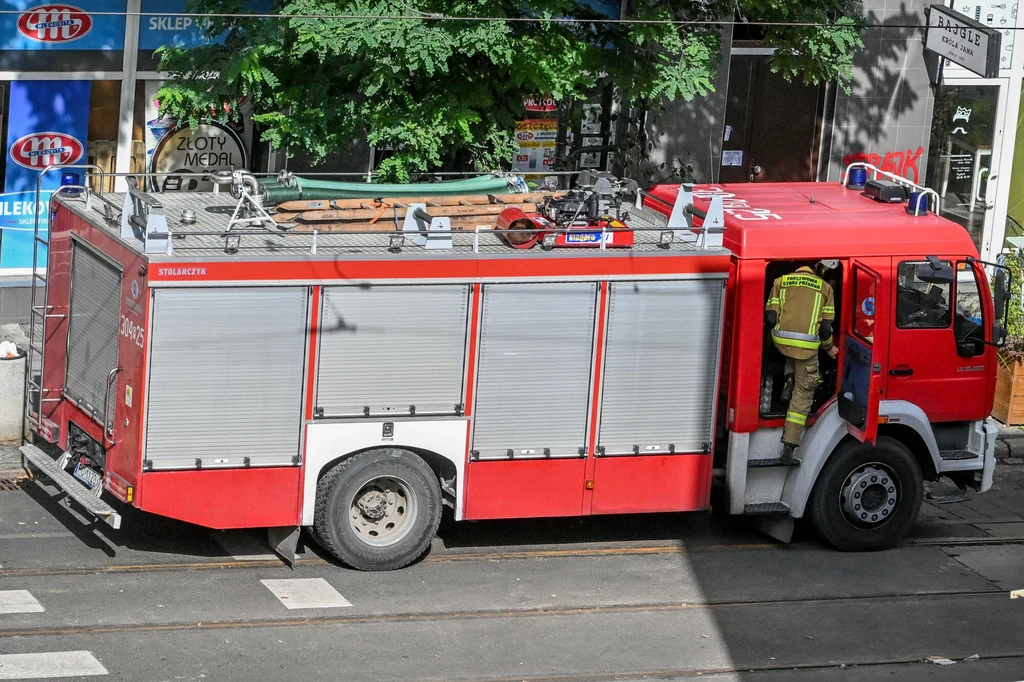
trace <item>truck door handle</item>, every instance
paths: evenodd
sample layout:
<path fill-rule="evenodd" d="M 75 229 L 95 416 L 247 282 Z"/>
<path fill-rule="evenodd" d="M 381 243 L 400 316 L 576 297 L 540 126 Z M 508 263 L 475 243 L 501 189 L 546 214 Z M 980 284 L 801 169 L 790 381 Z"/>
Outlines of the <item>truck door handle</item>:
<path fill-rule="evenodd" d="M 891 376 L 896 376 L 900 377 L 911 376 L 914 372 L 913 368 L 906 366 L 899 366 L 888 371 Z"/>

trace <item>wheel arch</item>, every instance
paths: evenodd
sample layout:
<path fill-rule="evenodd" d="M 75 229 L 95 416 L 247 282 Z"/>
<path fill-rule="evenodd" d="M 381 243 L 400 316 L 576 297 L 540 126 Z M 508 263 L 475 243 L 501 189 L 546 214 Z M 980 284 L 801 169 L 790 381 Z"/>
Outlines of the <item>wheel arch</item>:
<path fill-rule="evenodd" d="M 888 437 L 903 444 L 914 456 L 917 460 L 925 480 L 937 480 L 938 474 L 936 467 L 924 439 L 918 431 L 906 424 L 886 424 L 879 426 L 878 435 Z"/>
<path fill-rule="evenodd" d="M 797 455 L 801 460 L 801 465 L 787 481 L 783 494 L 783 501 L 789 505 L 791 516 L 799 518 L 804 516 L 813 489 L 825 464 L 835 451 L 849 441 L 856 440 L 849 433 L 846 422 L 839 416 L 837 403 L 832 403 L 806 433 Z M 939 453 L 930 424 L 921 408 L 907 401 L 880 401 L 879 415 L 888 417 L 889 421 L 878 432 L 900 442 L 914 454 L 925 478 L 933 477 L 938 469 Z"/>
<path fill-rule="evenodd" d="M 465 464 L 466 420 L 394 422 L 394 438 L 385 442 L 382 437 L 382 422 L 328 423 L 310 425 L 307 430 L 307 443 L 303 477 L 302 526 L 313 525 L 316 488 L 321 478 L 337 464 L 358 454 L 377 449 L 398 449 L 407 451 L 422 459 L 436 475 L 452 482 L 455 493 L 455 511 L 457 519 L 461 518 Z"/>

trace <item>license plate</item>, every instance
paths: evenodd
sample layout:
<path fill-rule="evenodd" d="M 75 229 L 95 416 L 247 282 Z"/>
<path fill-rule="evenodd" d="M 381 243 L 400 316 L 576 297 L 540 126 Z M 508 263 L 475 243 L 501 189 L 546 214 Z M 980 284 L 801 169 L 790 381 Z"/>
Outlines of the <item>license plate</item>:
<path fill-rule="evenodd" d="M 73 475 L 87 485 L 90 490 L 94 489 L 102 483 L 102 476 L 94 470 L 79 463 L 75 467 Z"/>

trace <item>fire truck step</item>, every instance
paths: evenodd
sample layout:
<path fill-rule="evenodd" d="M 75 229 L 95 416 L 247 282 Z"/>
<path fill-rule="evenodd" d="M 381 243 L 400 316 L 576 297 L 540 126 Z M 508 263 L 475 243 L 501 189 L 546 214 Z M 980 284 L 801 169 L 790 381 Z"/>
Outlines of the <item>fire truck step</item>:
<path fill-rule="evenodd" d="M 34 445 L 23 445 L 20 449 L 23 456 L 87 511 L 116 529 L 120 528 L 121 517 L 111 506 L 99 498 L 69 473 L 59 467 L 54 459 Z"/>
<path fill-rule="evenodd" d="M 787 504 L 780 502 L 770 502 L 766 503 L 745 504 L 744 508 L 744 514 L 751 515 L 788 515 L 790 512 L 790 508 Z"/>
<path fill-rule="evenodd" d="M 940 451 L 940 458 L 943 460 L 960 460 L 977 459 L 980 454 L 965 450 L 949 450 L 945 451 Z"/>
<path fill-rule="evenodd" d="M 788 463 L 784 463 L 780 457 L 776 457 L 774 458 L 765 458 L 748 460 L 747 464 L 748 468 L 770 467 L 781 466 L 798 466 L 800 463 L 800 458 L 794 458 Z"/>

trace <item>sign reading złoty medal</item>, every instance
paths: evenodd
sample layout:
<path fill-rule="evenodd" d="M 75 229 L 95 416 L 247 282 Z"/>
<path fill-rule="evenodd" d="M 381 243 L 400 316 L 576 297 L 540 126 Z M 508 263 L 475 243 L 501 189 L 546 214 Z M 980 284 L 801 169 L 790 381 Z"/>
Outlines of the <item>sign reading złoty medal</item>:
<path fill-rule="evenodd" d="M 1000 35 L 998 31 L 947 7 L 936 4 L 928 7 L 928 20 L 926 33 L 925 48 L 952 62 L 985 78 L 993 78 L 999 76 Z"/>
<path fill-rule="evenodd" d="M 233 130 L 217 122 L 202 123 L 194 130 L 186 126 L 178 127 L 162 135 L 153 153 L 150 172 L 158 174 L 159 191 L 183 191 L 208 192 L 213 190 L 213 185 L 207 175 L 219 170 L 240 170 L 248 168 L 248 157 L 243 142 Z M 181 175 L 185 173 L 201 173 L 204 177 Z"/>

